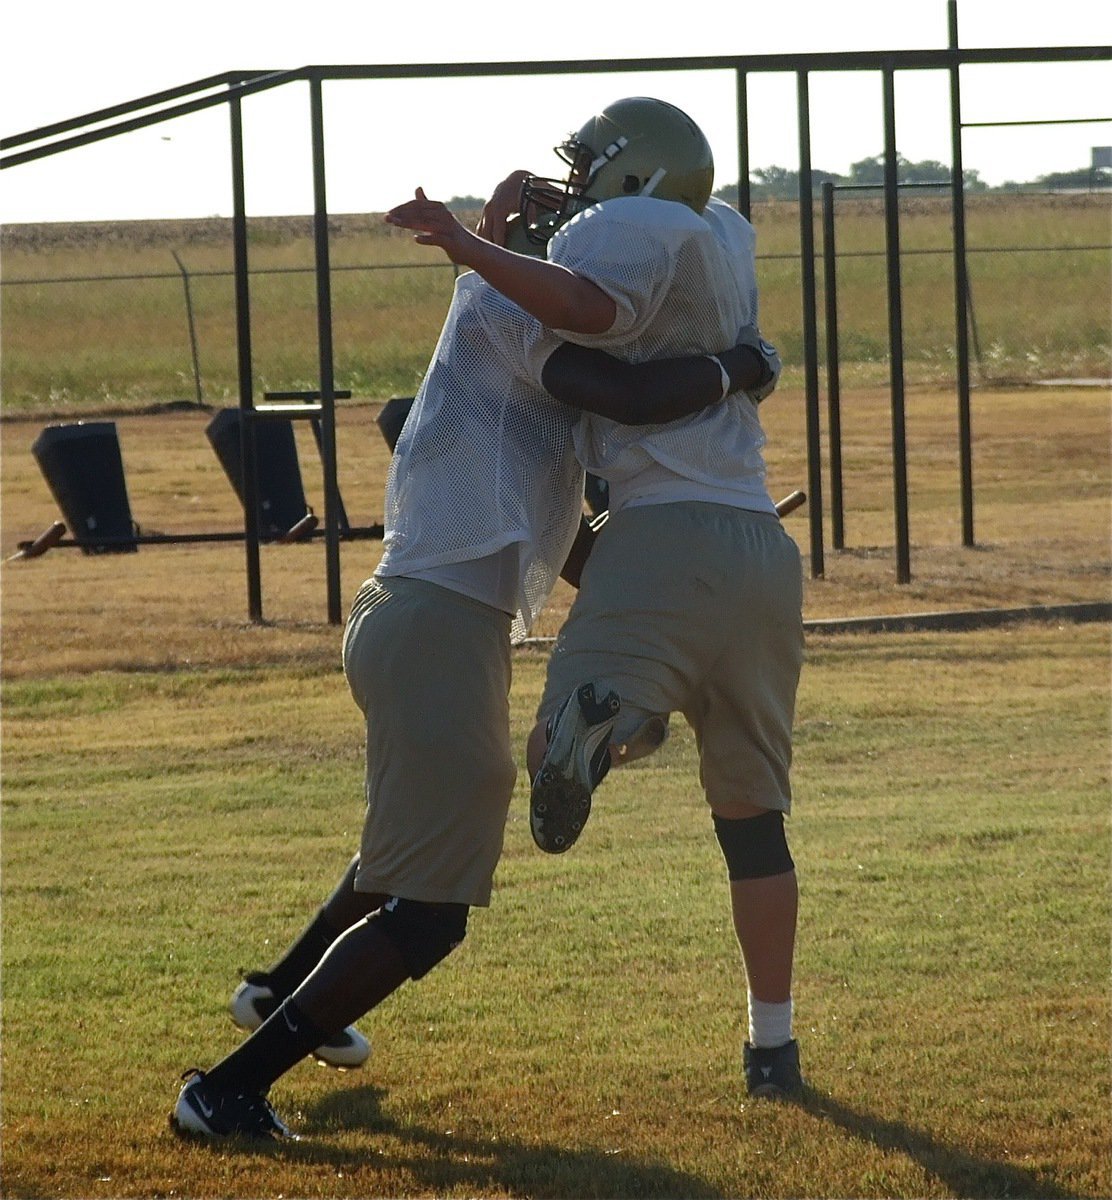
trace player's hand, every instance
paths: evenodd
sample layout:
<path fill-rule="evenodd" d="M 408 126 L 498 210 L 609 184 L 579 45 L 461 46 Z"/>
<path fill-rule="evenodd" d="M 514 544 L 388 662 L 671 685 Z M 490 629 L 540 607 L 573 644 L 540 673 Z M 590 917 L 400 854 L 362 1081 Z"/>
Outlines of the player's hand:
<path fill-rule="evenodd" d="M 507 246 L 507 222 L 511 216 L 519 212 L 522 186 L 524 181 L 530 173 L 524 170 L 518 170 L 511 173 L 496 186 L 492 195 L 483 208 L 476 230 L 478 236 L 497 245 Z"/>
<path fill-rule="evenodd" d="M 739 332 L 737 343 L 721 357 L 733 384 L 733 390 L 743 390 L 754 403 L 758 404 L 772 394 L 776 387 L 782 370 L 782 363 L 776 348 L 762 337 L 756 325 L 748 325 Z"/>
<path fill-rule="evenodd" d="M 384 218 L 388 224 L 417 231 L 415 241 L 419 244 L 436 246 L 444 250 L 453 262 L 464 263 L 474 237 L 456 218 L 442 202 L 429 200 L 422 189 L 417 187 L 414 198 L 388 211 Z"/>

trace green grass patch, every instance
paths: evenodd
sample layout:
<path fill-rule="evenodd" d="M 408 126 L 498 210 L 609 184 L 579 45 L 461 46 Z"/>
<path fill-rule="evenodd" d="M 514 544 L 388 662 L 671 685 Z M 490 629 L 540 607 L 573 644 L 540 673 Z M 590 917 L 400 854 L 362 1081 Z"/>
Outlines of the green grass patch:
<path fill-rule="evenodd" d="M 268 963 L 311 915 L 357 842 L 363 753 L 357 712 L 336 669 L 275 667 L 48 676 L 6 682 L 3 732 L 4 1196 L 656 1196 L 1099 1197 L 1112 1190 L 1108 1101 L 1108 626 L 1030 626 L 974 633 L 811 639 L 799 700 L 792 839 L 803 891 L 795 1005 L 811 1094 L 799 1107 L 748 1103 L 739 1080 L 745 997 L 719 854 L 698 788 L 693 737 L 681 721 L 661 753 L 610 776 L 582 841 L 567 855 L 549 859 L 531 845 L 521 773 L 491 909 L 474 913 L 469 939 L 450 961 L 361 1022 L 376 1048 L 366 1069 L 342 1075 L 305 1063 L 278 1082 L 273 1099 L 306 1140 L 274 1151 L 182 1146 L 165 1127 L 181 1069 L 211 1063 L 239 1041 L 223 1007 L 240 971 Z M 514 741 L 521 750 L 544 673 L 540 651 L 515 655 Z"/>

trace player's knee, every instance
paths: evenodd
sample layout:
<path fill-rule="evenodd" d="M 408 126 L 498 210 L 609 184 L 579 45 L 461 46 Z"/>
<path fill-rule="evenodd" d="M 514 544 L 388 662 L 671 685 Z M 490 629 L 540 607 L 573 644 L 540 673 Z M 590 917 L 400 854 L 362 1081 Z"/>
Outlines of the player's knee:
<path fill-rule="evenodd" d="M 728 875 L 731 882 L 771 877 L 794 870 L 794 863 L 789 850 L 784 829 L 783 813 L 777 810 L 768 810 L 760 815 L 734 819 L 724 818 L 713 813 L 715 833 L 727 865 Z"/>
<path fill-rule="evenodd" d="M 379 930 L 394 944 L 413 979 L 421 978 L 461 943 L 466 935 L 469 906 L 461 903 L 431 903 L 393 897 L 371 918 Z"/>

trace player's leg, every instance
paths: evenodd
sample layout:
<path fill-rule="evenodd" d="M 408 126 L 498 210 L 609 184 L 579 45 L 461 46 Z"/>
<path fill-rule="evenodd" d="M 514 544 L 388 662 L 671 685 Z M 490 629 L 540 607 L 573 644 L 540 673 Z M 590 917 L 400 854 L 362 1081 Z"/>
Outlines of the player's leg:
<path fill-rule="evenodd" d="M 468 904 L 425 902 L 392 897 L 381 908 L 343 934 L 292 998 L 299 1010 L 323 1027 L 332 1028 L 345 1024 L 372 1009 L 405 982 L 422 978 L 463 942 L 467 932 Z"/>
<path fill-rule="evenodd" d="M 433 585 L 409 580 L 390 580 L 370 611 L 375 615 L 345 637 L 345 668 L 367 714 L 367 812 L 354 890 L 396 896 L 335 940 L 311 974 L 247 1040 L 208 1072 L 194 1074 L 183 1089 L 171 1118 L 176 1130 L 210 1136 L 235 1131 L 248 1132 L 270 1085 L 333 1031 L 377 1005 L 409 979 L 420 978 L 463 940 L 469 906 L 488 904 L 516 772 L 508 734 L 510 669 L 509 617 Z M 430 629 L 439 640 L 438 654 L 426 653 Z M 205 1115 L 205 1108 L 216 1113 L 215 1126 Z M 244 1129 L 235 1125 L 242 1109 Z"/>
<path fill-rule="evenodd" d="M 753 1096 L 791 1095 L 802 1088 L 798 1044 L 793 1036 L 792 981 L 798 909 L 798 881 L 783 829 L 783 813 L 776 810 L 747 809 L 738 805 L 729 818 L 714 813 L 715 831 L 727 864 L 732 919 L 746 973 L 749 1029 L 743 1056 L 748 1089 Z"/>
<path fill-rule="evenodd" d="M 583 571 L 579 590 L 549 662 L 545 687 L 527 749 L 531 783 L 531 828 L 539 847 L 551 853 L 565 851 L 576 840 L 590 812 L 591 796 L 612 765 L 622 765 L 657 750 L 667 738 L 669 716 L 686 693 L 692 665 L 686 646 L 705 592 L 693 594 L 690 575 L 674 568 L 659 542 L 674 522 L 674 505 L 620 510 L 602 527 Z"/>
<path fill-rule="evenodd" d="M 745 622 L 734 622 L 714 669 L 685 712 L 696 734 L 704 792 L 714 815 L 715 830 L 727 867 L 732 918 L 746 973 L 750 1027 L 743 1054 L 748 1088 L 753 1096 L 797 1093 L 802 1086 L 796 1043 L 792 1031 L 792 979 L 798 911 L 798 884 L 783 821 L 791 806 L 790 771 L 795 700 L 802 659 L 801 584 L 798 550 L 773 517 L 738 512 L 724 535 L 721 553 L 734 576 L 723 592 L 723 622 L 730 611 L 745 612 Z"/>
<path fill-rule="evenodd" d="M 313 972 L 243 1043 L 208 1071 L 190 1071 L 170 1117 L 172 1127 L 181 1135 L 205 1137 L 236 1135 L 265 1138 L 292 1136 L 265 1098 L 273 1084 L 338 1029 L 369 1012 L 410 979 L 420 979 L 465 939 L 468 905 L 405 901 L 392 896 L 380 909 L 342 934 L 331 946 Z"/>
<path fill-rule="evenodd" d="M 387 899 L 386 895 L 357 892 L 353 886 L 360 859 L 356 853 L 329 897 L 281 958 L 264 971 L 249 972 L 231 996 L 229 1010 L 235 1023 L 248 1031 L 258 1028 L 311 973 L 335 940 L 352 925 L 380 907 Z M 339 1032 L 316 1048 L 315 1054 L 323 1063 L 340 1068 L 353 1068 L 362 1065 L 370 1055 L 370 1044 L 358 1030 L 350 1026 L 340 1028 Z"/>

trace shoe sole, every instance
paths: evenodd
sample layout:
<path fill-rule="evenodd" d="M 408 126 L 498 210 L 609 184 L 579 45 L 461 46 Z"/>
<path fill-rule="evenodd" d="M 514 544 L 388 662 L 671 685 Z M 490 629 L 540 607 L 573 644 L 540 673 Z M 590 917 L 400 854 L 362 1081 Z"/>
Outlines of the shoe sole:
<path fill-rule="evenodd" d="M 579 689 L 574 699 L 567 702 L 557 717 L 548 746 L 531 788 L 530 807 L 530 823 L 533 839 L 540 849 L 551 854 L 563 853 L 571 847 L 579 837 L 591 811 L 592 791 L 589 778 L 583 774 L 603 738 L 608 741 L 620 709 L 620 702 L 615 692 L 610 692 L 603 701 L 596 701 L 593 686 L 588 684 Z M 589 735 L 591 743 L 585 756 L 580 752 L 581 742 Z"/>
<path fill-rule="evenodd" d="M 351 1046 L 339 1047 L 326 1044 L 313 1050 L 313 1057 L 326 1065 L 338 1070 L 356 1069 L 362 1066 L 370 1056 L 371 1049 L 369 1041 L 353 1027 L 348 1027 L 345 1032 L 352 1042 Z M 268 991 L 245 981 L 234 992 L 229 1005 L 230 1016 L 237 1027 L 252 1032 L 262 1024 L 263 1019 L 254 1007 L 251 991 Z"/>
<path fill-rule="evenodd" d="M 773 1084 L 762 1084 L 753 1089 L 749 1090 L 749 1096 L 754 1099 L 760 1099 L 789 1100 L 797 1098 L 802 1095 L 802 1088 L 786 1088 Z"/>

